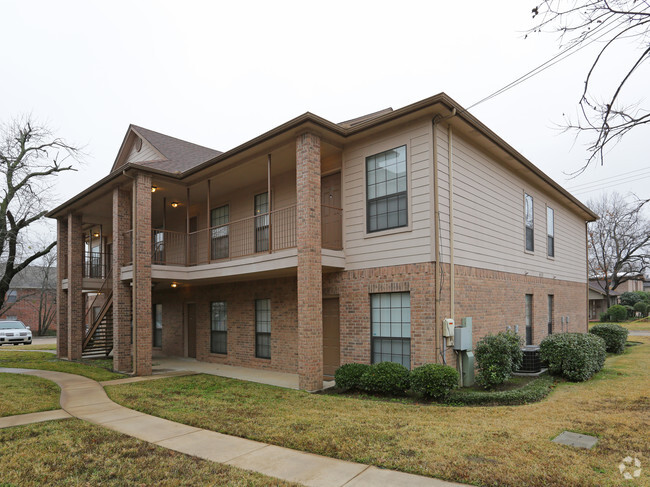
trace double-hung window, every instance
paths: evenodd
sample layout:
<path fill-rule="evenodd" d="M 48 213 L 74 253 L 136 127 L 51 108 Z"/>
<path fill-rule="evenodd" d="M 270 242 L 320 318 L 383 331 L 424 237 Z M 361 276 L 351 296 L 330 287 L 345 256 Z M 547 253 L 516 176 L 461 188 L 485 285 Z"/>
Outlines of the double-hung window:
<path fill-rule="evenodd" d="M 410 341 L 411 334 L 410 295 L 407 291 L 399 293 L 383 293 L 370 295 L 371 313 L 372 357 L 372 363 L 387 361 L 399 363 L 410 369 Z"/>
<path fill-rule="evenodd" d="M 216 260 L 230 257 L 229 256 L 229 205 L 225 205 L 211 210 L 211 260 Z"/>
<path fill-rule="evenodd" d="M 367 233 L 408 226 L 408 211 L 406 146 L 402 146 L 366 158 Z"/>
<path fill-rule="evenodd" d="M 550 257 L 554 257 L 555 254 L 554 249 L 554 211 L 551 207 L 547 207 L 547 255 Z"/>
<path fill-rule="evenodd" d="M 270 208 L 269 201 L 269 196 L 268 191 L 254 196 L 255 232 L 255 252 L 269 251 L 269 212 Z"/>
<path fill-rule="evenodd" d="M 211 353 L 227 354 L 227 306 L 226 302 L 211 302 Z"/>
<path fill-rule="evenodd" d="M 7 293 L 6 302 L 9 303 L 15 303 L 17 300 L 17 290 L 14 290 L 10 289 Z"/>
<path fill-rule="evenodd" d="M 270 299 L 259 299 L 255 301 L 255 353 L 256 357 L 270 359 L 271 357 L 271 314 Z"/>
<path fill-rule="evenodd" d="M 534 252 L 534 224 L 533 201 L 533 197 L 525 193 L 524 198 L 525 222 L 525 248 L 527 251 Z"/>

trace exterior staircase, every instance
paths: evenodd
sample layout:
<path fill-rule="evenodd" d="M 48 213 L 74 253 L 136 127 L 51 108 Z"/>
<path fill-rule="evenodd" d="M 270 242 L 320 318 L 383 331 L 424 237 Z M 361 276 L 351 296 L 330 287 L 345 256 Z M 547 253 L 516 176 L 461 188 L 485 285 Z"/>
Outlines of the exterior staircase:
<path fill-rule="evenodd" d="M 107 357 L 111 352 L 113 348 L 113 308 L 111 272 L 110 270 L 93 302 L 87 309 L 84 321 L 87 325 L 87 330 L 84 337 L 82 352 L 82 358 L 92 358 Z M 90 324 L 89 316 L 99 296 L 105 294 L 106 298 L 99 312 Z"/>

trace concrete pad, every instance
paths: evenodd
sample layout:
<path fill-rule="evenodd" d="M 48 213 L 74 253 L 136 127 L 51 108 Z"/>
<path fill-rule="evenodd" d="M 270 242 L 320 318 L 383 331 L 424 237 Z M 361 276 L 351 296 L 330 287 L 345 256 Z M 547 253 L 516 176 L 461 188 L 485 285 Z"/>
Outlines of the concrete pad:
<path fill-rule="evenodd" d="M 414 487 L 463 487 L 463 484 L 453 483 L 433 478 L 376 468 L 377 467 L 369 467 L 359 475 L 346 484 L 345 487 L 405 486 Z"/>
<path fill-rule="evenodd" d="M 110 429 L 153 443 L 161 442 L 161 441 L 200 431 L 200 429 L 184 425 L 163 419 L 143 414 L 131 418 L 102 423 L 102 425 Z"/>
<path fill-rule="evenodd" d="M 269 446 L 244 455 L 227 462 L 227 464 L 245 469 L 254 471 L 293 482 L 297 482 L 312 487 L 320 487 L 341 486 L 367 468 L 368 466 L 301 452 L 275 446 Z"/>
<path fill-rule="evenodd" d="M 237 437 L 230 436 L 206 430 L 199 430 L 199 431 L 182 436 L 158 442 L 157 444 L 166 448 L 212 461 L 223 463 L 243 455 L 262 448 L 267 448 L 266 444 Z"/>
<path fill-rule="evenodd" d="M 594 447 L 598 441 L 597 437 L 565 431 L 551 441 L 561 444 L 574 447 L 581 448 L 590 449 Z"/>
<path fill-rule="evenodd" d="M 55 410 L 24 414 L 5 417 L 0 418 L 0 428 L 5 428 L 34 423 L 69 418 L 72 416 L 60 408 L 59 410 Z"/>

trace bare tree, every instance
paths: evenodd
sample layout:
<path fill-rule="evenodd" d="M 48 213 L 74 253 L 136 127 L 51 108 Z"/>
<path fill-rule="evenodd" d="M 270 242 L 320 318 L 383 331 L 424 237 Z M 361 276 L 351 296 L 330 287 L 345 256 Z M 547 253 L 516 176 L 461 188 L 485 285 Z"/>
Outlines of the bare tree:
<path fill-rule="evenodd" d="M 38 270 L 37 275 L 40 286 L 35 292 L 39 300 L 29 301 L 30 305 L 36 307 L 38 315 L 38 328 L 37 333 L 42 336 L 48 331 L 56 315 L 56 253 L 50 252 L 41 259 L 41 265 L 37 267 Z"/>
<path fill-rule="evenodd" d="M 588 261 L 590 277 L 598 278 L 609 302 L 610 291 L 614 290 L 622 283 L 645 272 L 650 263 L 650 222 L 644 217 L 642 213 L 647 201 L 637 202 L 628 202 L 616 192 L 611 195 L 604 195 L 600 199 L 588 202 L 588 206 L 599 215 L 600 219 L 589 224 L 588 235 L 588 248 L 589 254 Z"/>
<path fill-rule="evenodd" d="M 583 92 L 579 101 L 578 119 L 574 122 L 568 120 L 567 129 L 589 134 L 591 138 L 588 147 L 589 156 L 584 166 L 577 173 L 583 172 L 594 160 L 603 163 L 605 151 L 630 131 L 650 122 L 650 111 L 642 106 L 640 100 L 628 101 L 623 100 L 634 76 L 638 74 L 640 66 L 650 59 L 650 0 L 545 0 L 531 11 L 538 22 L 531 32 L 555 32 L 560 34 L 560 42 L 567 49 L 580 49 L 598 41 L 599 48 L 586 75 Z M 634 53 L 627 67 L 616 75 L 617 83 L 611 92 L 605 96 L 592 92 L 592 88 L 600 74 L 612 75 L 612 69 L 608 68 L 606 56 L 616 50 L 620 45 Z"/>
<path fill-rule="evenodd" d="M 49 253 L 57 242 L 37 246 L 29 245 L 29 241 L 38 241 L 28 237 L 28 231 L 41 221 L 46 213 L 48 204 L 52 198 L 51 186 L 54 176 L 62 172 L 74 170 L 73 165 L 67 161 L 71 158 L 76 160 L 79 155 L 79 149 L 68 144 L 62 139 L 54 136 L 47 127 L 34 123 L 30 117 L 23 117 L 0 125 L 0 261 L 4 265 L 0 279 L 0 310 L 3 306 L 6 294 L 14 276 L 26 267 Z"/>

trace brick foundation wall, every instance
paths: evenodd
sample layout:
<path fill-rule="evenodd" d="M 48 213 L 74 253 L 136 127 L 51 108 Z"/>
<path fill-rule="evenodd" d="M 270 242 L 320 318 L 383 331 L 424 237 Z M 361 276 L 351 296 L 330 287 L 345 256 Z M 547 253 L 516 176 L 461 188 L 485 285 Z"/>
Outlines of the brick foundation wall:
<path fill-rule="evenodd" d="M 293 373 L 297 373 L 298 368 L 297 297 L 297 285 L 295 277 L 282 278 L 204 286 L 181 285 L 173 290 L 168 284 L 159 284 L 153 291 L 152 303 L 163 303 L 163 343 L 162 352 L 168 355 L 184 356 L 184 334 L 185 304 L 193 302 L 196 306 L 196 344 L 197 360 L 228 365 L 251 367 Z M 271 303 L 271 359 L 255 358 L 255 299 L 268 299 Z M 227 302 L 228 351 L 226 355 L 210 353 L 210 303 L 214 301 L 223 301 Z"/>

